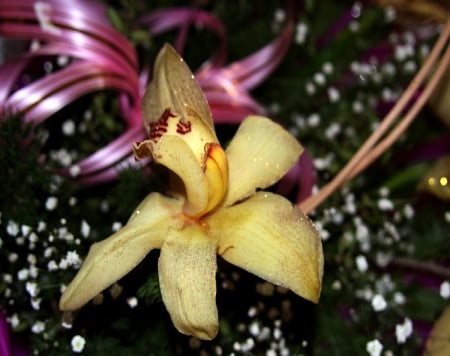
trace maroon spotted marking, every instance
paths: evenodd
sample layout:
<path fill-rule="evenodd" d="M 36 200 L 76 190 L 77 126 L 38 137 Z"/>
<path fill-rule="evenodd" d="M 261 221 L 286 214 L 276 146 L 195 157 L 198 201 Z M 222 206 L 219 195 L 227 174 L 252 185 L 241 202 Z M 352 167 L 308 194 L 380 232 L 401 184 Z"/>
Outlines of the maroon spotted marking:
<path fill-rule="evenodd" d="M 149 124 L 150 132 L 150 139 L 154 139 L 155 140 L 159 138 L 164 134 L 167 132 L 168 125 L 168 121 L 170 117 L 174 117 L 176 116 L 171 113 L 170 109 L 165 109 L 161 116 L 156 122 L 152 122 Z"/>
<path fill-rule="evenodd" d="M 191 121 L 183 122 L 180 120 L 177 124 L 177 133 L 182 134 L 186 134 L 190 132 L 191 130 Z"/>

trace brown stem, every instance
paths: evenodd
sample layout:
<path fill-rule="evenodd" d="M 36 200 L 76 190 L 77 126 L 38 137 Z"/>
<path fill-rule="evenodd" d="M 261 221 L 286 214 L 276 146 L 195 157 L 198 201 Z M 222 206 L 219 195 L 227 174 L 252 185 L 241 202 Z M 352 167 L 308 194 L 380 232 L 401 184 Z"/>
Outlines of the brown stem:
<path fill-rule="evenodd" d="M 410 100 L 421 84 L 426 80 L 439 58 L 440 54 L 445 47 L 450 36 L 450 18 L 442 31 L 440 36 L 427 59 L 396 104 L 382 121 L 380 125 L 365 142 L 340 172 L 335 176 L 333 180 L 320 189 L 318 192 L 299 204 L 299 206 L 306 214 L 314 209 L 337 189 L 361 172 L 395 142 L 417 115 L 430 96 L 442 77 L 443 72 L 448 64 L 450 55 L 448 49 L 441 60 L 437 70 L 435 70 L 424 91 L 420 97 L 410 110 L 400 122 L 396 128 L 382 141 L 377 146 L 376 144 L 382 137 L 407 105 Z"/>
<path fill-rule="evenodd" d="M 435 72 L 420 96 L 411 108 L 410 110 L 386 138 L 385 138 L 371 150 L 368 154 L 353 170 L 349 175 L 348 179 L 352 178 L 361 172 L 391 146 L 392 146 L 409 125 L 417 116 L 420 110 L 421 110 L 435 90 L 444 74 L 450 62 L 450 47 L 448 47 Z"/>
<path fill-rule="evenodd" d="M 450 279 L 450 269 L 443 266 L 430 261 L 422 261 L 404 257 L 394 257 L 390 263 L 390 265 L 422 272 L 434 274 L 435 275 L 446 279 Z"/>

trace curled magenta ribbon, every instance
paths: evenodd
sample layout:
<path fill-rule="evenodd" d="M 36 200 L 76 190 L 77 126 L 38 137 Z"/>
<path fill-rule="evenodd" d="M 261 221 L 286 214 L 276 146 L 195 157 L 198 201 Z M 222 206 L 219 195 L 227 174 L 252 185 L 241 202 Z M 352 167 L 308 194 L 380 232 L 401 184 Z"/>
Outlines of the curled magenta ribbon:
<path fill-rule="evenodd" d="M 23 114 L 25 121 L 38 125 L 55 113 L 83 95 L 106 89 L 117 91 L 120 99 L 120 114 L 126 124 L 126 129 L 120 136 L 96 152 L 78 162 L 76 180 L 84 184 L 94 184 L 114 180 L 123 168 L 143 164 L 134 161 L 131 142 L 143 140 L 146 136 L 141 115 L 141 99 L 148 82 L 148 69 L 139 67 L 135 49 L 127 39 L 112 27 L 106 15 L 105 5 L 85 0 L 72 1 L 69 8 L 65 2 L 57 0 L 36 1 L 30 0 L 7 1 L 0 2 L 0 35 L 7 38 L 40 41 L 39 48 L 25 52 L 5 63 L 0 68 L 0 112 Z M 187 33 L 190 26 L 201 26 L 215 33 L 219 39 L 219 45 L 215 54 L 198 69 L 196 76 L 208 100 L 216 123 L 237 123 L 250 114 L 265 114 L 265 109 L 249 94 L 249 90 L 262 82 L 281 61 L 290 45 L 293 29 L 293 22 L 289 20 L 279 37 L 258 51 L 239 61 L 225 65 L 227 36 L 222 23 L 210 13 L 198 9 L 186 8 L 171 8 L 155 11 L 142 17 L 136 25 L 147 28 L 153 36 L 172 30 L 179 30 L 173 45 L 181 53 L 187 40 Z M 71 61 L 61 69 L 25 84 L 18 85 L 29 64 L 37 58 L 53 57 L 66 56 Z M 70 177 L 71 168 L 63 168 L 58 173 Z"/>

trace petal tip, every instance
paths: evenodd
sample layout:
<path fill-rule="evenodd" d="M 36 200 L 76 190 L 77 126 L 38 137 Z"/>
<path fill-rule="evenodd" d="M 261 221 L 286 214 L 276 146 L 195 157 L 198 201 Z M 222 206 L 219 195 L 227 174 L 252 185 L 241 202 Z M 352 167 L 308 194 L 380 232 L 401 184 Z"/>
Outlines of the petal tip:
<path fill-rule="evenodd" d="M 73 288 L 72 290 L 67 287 L 63 293 L 59 301 L 59 309 L 62 311 L 74 311 L 82 307 L 85 303 L 81 302 L 80 302 L 79 298 L 74 297 L 75 292 L 74 294 Z"/>
<path fill-rule="evenodd" d="M 188 330 L 177 328 L 178 331 L 186 335 L 192 336 L 201 340 L 210 340 L 214 339 L 217 335 L 219 330 L 219 325 L 217 324 L 211 324 L 211 325 L 201 328 L 197 328 Z"/>

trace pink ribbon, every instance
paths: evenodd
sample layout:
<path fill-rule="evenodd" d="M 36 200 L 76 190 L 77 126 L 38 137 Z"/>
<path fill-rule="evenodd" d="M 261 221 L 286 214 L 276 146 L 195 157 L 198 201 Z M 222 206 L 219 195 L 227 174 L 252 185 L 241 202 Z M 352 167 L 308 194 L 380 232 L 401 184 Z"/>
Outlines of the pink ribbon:
<path fill-rule="evenodd" d="M 135 162 L 132 156 L 132 142 L 144 139 L 146 135 L 142 122 L 141 111 L 141 99 L 148 81 L 148 68 L 139 68 L 136 52 L 128 40 L 111 26 L 105 14 L 105 8 L 102 4 L 81 0 L 72 1 L 68 7 L 66 2 L 55 0 L 38 1 L 28 0 L 16 0 L 0 2 L 0 34 L 5 37 L 37 41 L 41 43 L 39 48 L 25 52 L 0 67 L 0 112 L 22 114 L 26 121 L 38 125 L 55 113 L 84 95 L 107 89 L 114 89 L 119 94 L 121 117 L 126 124 L 125 132 L 104 147 L 77 163 L 78 171 L 76 178 L 80 183 L 91 184 L 113 180 L 124 167 L 144 164 Z M 216 53 L 201 66 L 196 74 L 208 100 L 216 123 L 238 123 L 248 114 L 265 114 L 265 109 L 247 92 L 262 82 L 281 61 L 290 45 L 294 23 L 289 22 L 279 37 L 258 51 L 241 60 L 225 66 L 227 35 L 222 23 L 210 13 L 196 9 L 186 8 L 171 8 L 156 11 L 144 16 L 139 20 L 138 25 L 147 28 L 154 37 L 170 30 L 179 30 L 173 46 L 182 53 L 187 40 L 187 33 L 190 26 L 203 26 L 219 36 L 219 44 Z M 42 76 L 29 83 L 22 84 L 23 78 L 36 58 L 67 56 L 71 62 L 55 72 Z M 69 176 L 72 169 L 63 167 L 58 173 Z"/>
<path fill-rule="evenodd" d="M 5 356 L 9 356 L 11 355 L 11 351 L 8 326 L 6 319 L 6 317 L 2 310 L 0 310 L 0 355 Z"/>

